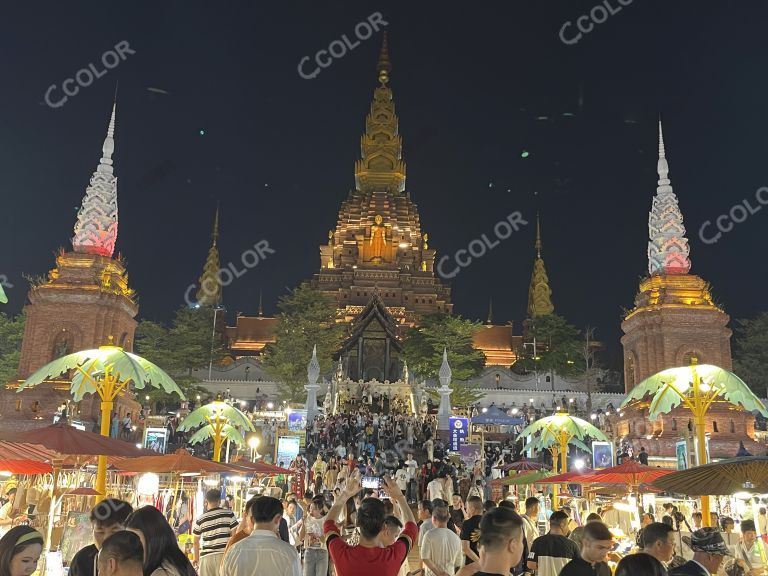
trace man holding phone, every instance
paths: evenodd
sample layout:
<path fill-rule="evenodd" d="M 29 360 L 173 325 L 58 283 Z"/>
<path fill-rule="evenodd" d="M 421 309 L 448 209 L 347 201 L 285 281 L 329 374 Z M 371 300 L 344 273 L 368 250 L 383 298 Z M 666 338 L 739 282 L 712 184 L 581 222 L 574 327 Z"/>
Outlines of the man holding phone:
<path fill-rule="evenodd" d="M 381 479 L 381 488 L 392 501 L 398 504 L 403 516 L 404 524 L 402 533 L 392 545 L 380 548 L 379 535 L 384 527 L 386 516 L 385 504 L 377 498 L 363 498 L 356 515 L 356 525 L 360 531 L 360 538 L 357 546 L 350 546 L 342 539 L 336 523 L 348 500 L 356 495 L 361 489 L 361 477 L 358 471 L 352 472 L 327 515 L 324 530 L 328 550 L 336 570 L 337 576 L 356 576 L 364 572 L 368 576 L 397 576 L 401 566 L 408 554 L 417 535 L 416 523 L 405 496 L 392 478 L 385 476 Z"/>

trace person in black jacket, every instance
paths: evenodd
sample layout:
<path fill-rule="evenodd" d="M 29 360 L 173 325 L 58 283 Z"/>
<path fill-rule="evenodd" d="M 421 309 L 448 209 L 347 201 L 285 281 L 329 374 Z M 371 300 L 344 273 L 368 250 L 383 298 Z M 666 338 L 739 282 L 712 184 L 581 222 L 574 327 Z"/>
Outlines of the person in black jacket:
<path fill-rule="evenodd" d="M 711 576 L 717 573 L 725 557 L 731 554 L 720 533 L 716 528 L 706 527 L 695 531 L 691 535 L 689 543 L 687 538 L 683 538 L 694 552 L 693 559 L 669 571 L 669 576 Z"/>
<path fill-rule="evenodd" d="M 69 570 L 69 576 L 96 576 L 97 572 L 96 565 L 96 557 L 105 539 L 109 536 L 124 529 L 124 525 L 127 518 L 133 511 L 131 504 L 121 500 L 108 498 L 96 505 L 90 513 L 90 520 L 93 532 L 94 543 L 83 548 L 76 553 L 72 560 Z"/>

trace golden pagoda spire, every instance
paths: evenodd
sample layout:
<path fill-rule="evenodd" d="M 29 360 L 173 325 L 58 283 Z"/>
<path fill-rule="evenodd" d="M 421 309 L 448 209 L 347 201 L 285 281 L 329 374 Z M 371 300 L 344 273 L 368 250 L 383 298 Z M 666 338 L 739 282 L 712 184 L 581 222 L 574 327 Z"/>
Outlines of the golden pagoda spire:
<path fill-rule="evenodd" d="M 493 298 L 489 299 L 489 306 L 488 315 L 486 321 L 486 325 L 492 325 L 493 321 L 492 322 L 493 310 L 492 303 L 492 299 Z"/>
<path fill-rule="evenodd" d="M 222 296 L 222 288 L 219 276 L 220 266 L 219 251 L 218 253 L 217 242 L 219 234 L 219 209 L 217 205 L 212 235 L 212 244 L 207 256 L 204 266 L 202 274 L 199 279 L 199 288 L 196 294 L 198 306 L 214 307 L 218 307 L 221 302 Z"/>
<path fill-rule="evenodd" d="M 357 160 L 355 166 L 355 176 L 357 190 L 385 187 L 397 192 L 405 191 L 406 167 L 402 159 L 402 142 L 398 130 L 398 119 L 396 115 L 391 90 L 388 85 L 392 67 L 390 62 L 387 36 L 385 32 L 377 65 L 378 77 L 380 84 L 375 90 L 370 112 L 366 119 L 366 130 L 361 139 L 361 159 Z"/>
<path fill-rule="evenodd" d="M 537 255 L 534 264 L 531 281 L 529 289 L 528 310 L 528 318 L 532 318 L 551 314 L 555 311 L 551 298 L 552 291 L 549 286 L 548 276 L 545 267 L 541 254 L 542 242 L 541 244 L 540 224 L 538 214 L 537 215 L 537 225 L 535 246 Z"/>
<path fill-rule="evenodd" d="M 262 290 L 260 289 L 259 295 L 258 314 L 259 317 L 263 317 L 262 297 Z"/>

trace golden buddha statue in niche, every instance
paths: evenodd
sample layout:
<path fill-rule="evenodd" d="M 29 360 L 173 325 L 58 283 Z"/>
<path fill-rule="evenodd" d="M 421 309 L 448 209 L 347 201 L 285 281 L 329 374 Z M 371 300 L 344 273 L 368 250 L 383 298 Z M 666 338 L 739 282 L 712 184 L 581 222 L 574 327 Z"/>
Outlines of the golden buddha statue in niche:
<path fill-rule="evenodd" d="M 377 214 L 374 219 L 375 224 L 371 226 L 371 235 L 370 242 L 372 259 L 377 259 L 381 260 L 386 246 L 386 230 L 382 223 L 383 219 L 381 215 Z"/>

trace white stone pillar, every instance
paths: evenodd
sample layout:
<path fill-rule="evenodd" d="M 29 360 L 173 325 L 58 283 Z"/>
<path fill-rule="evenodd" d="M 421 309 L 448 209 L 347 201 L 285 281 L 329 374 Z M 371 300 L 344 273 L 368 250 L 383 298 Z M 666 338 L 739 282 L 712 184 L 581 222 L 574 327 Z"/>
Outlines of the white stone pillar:
<path fill-rule="evenodd" d="M 447 349 L 444 349 L 442 364 L 439 373 L 439 378 L 441 386 L 438 390 L 440 397 L 440 404 L 438 410 L 438 430 L 449 430 L 449 419 L 452 414 L 452 408 L 450 400 L 451 388 L 449 387 L 452 372 L 448 363 L 447 356 Z"/>
<path fill-rule="evenodd" d="M 316 346 L 314 346 L 312 356 L 308 368 L 308 384 L 304 386 L 307 393 L 306 407 L 307 411 L 307 428 L 311 427 L 313 421 L 318 411 L 317 402 L 317 393 L 320 387 L 317 383 L 319 377 L 320 369 L 319 363 L 316 356 Z"/>

